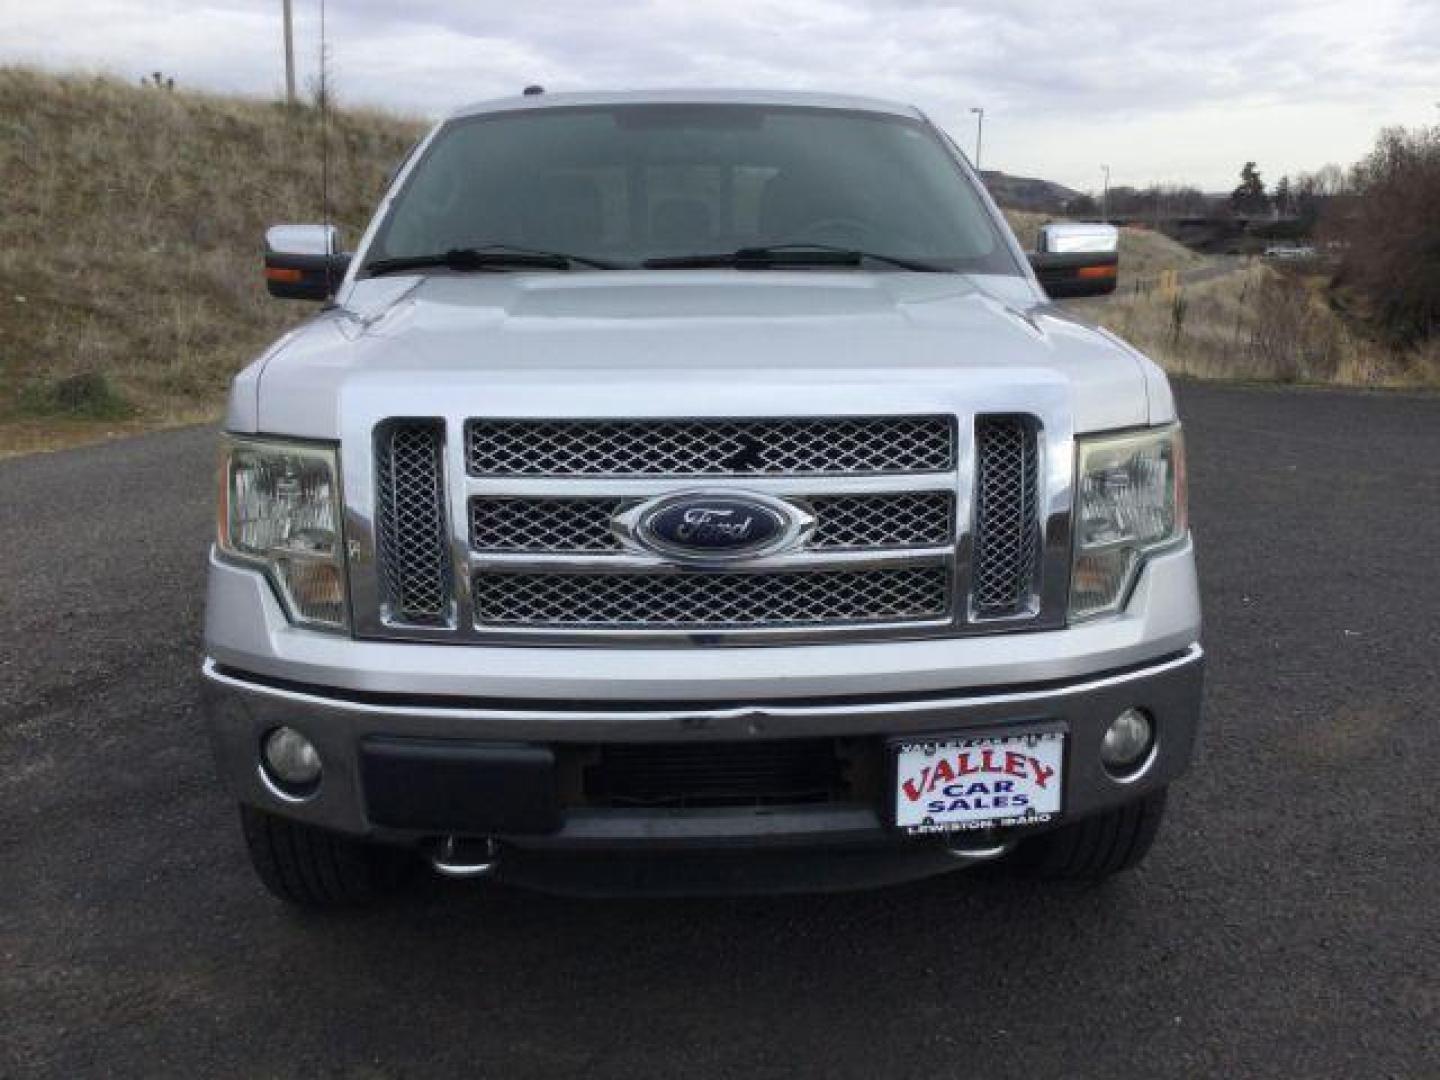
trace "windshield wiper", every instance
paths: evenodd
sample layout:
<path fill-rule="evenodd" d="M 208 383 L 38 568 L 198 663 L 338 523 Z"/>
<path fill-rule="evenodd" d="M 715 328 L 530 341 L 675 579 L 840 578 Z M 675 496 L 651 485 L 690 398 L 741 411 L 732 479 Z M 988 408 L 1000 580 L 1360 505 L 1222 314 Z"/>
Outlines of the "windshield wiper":
<path fill-rule="evenodd" d="M 868 261 L 880 262 L 903 269 L 919 272 L 948 272 L 946 267 L 924 261 L 818 243 L 792 243 L 739 249 L 733 252 L 647 258 L 641 265 L 651 269 L 672 269 L 726 267 L 745 269 L 759 269 L 814 266 L 859 266 Z"/>
<path fill-rule="evenodd" d="M 366 264 L 363 272 L 369 277 L 429 268 L 444 268 L 459 271 L 472 271 L 526 269 L 565 271 L 581 266 L 596 269 L 619 269 L 618 264 L 594 258 L 500 245 L 489 245 L 481 247 L 454 248 L 443 252 L 378 259 Z"/>

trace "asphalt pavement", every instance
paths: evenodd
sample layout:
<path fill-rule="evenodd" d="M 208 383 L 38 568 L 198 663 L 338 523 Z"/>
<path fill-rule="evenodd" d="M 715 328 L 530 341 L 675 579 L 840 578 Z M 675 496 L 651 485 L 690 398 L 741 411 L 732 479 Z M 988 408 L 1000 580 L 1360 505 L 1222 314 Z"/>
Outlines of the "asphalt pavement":
<path fill-rule="evenodd" d="M 191 429 L 0 464 L 0 1076 L 666 1077 L 1131 1076 L 1419 1077 L 1440 1075 L 1440 472 L 1440 396 L 1182 386 L 1210 651 L 1206 722 L 1194 771 L 1174 789 L 1166 828 L 1143 868 L 1099 887 L 1053 887 L 983 870 L 880 892 L 772 899 L 582 902 L 428 878 L 415 893 L 382 910 L 329 918 L 301 917 L 268 898 L 250 874 L 229 802 L 214 780 L 197 699 L 204 554 L 211 516 L 214 431 Z"/>

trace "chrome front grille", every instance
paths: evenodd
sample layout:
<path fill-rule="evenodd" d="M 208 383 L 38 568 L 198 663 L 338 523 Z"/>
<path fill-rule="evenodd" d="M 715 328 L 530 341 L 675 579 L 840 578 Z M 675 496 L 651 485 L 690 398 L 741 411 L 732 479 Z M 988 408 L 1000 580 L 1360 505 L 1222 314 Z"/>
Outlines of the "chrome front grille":
<path fill-rule="evenodd" d="M 796 419 L 654 420 L 523 420 L 455 417 L 380 421 L 374 429 L 374 548 L 365 544 L 362 513 L 352 586 L 359 635 L 418 640 L 569 644 L 733 644 L 934 636 L 1062 626 L 1068 578 L 1068 512 L 1043 491 L 1043 426 L 1038 416 L 984 413 L 959 425 L 952 416 L 917 415 Z M 616 517 L 663 496 L 696 491 L 751 494 L 788 503 L 815 521 L 788 549 L 731 564 L 684 565 L 639 545 L 629 520 L 617 532 Z"/>
<path fill-rule="evenodd" d="M 947 618 L 950 608 L 950 577 L 946 567 L 776 572 L 701 572 L 582 574 L 478 573 L 472 591 L 477 625 L 501 627 L 674 630 L 691 632 L 782 627 L 925 621 Z"/>
<path fill-rule="evenodd" d="M 720 420 L 470 420 L 466 426 L 467 471 L 473 476 L 547 476 L 552 477 L 836 475 L 865 475 L 949 471 L 955 464 L 954 422 L 947 416 L 902 416 Z"/>
<path fill-rule="evenodd" d="M 470 542 L 475 551 L 525 553 L 619 553 L 625 550 L 612 528 L 613 517 L 635 503 L 621 498 L 532 498 L 476 497 L 470 501 Z M 805 546 L 809 550 L 881 550 L 943 546 L 954 541 L 954 493 L 935 490 L 897 493 L 795 496 L 794 501 L 812 511 L 818 524 Z"/>

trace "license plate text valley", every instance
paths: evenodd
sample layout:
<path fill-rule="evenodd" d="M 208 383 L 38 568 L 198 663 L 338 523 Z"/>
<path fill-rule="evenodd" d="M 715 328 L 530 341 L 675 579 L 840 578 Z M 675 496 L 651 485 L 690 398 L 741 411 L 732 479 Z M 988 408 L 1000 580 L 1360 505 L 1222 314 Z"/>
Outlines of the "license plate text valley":
<path fill-rule="evenodd" d="M 1027 793 L 1015 793 L 1015 780 L 966 780 L 967 777 L 1001 775 L 1032 782 L 1043 790 L 1055 774 L 1055 770 L 1036 757 L 1018 752 L 986 749 L 975 751 L 963 751 L 955 755 L 953 763 L 949 757 L 942 757 L 934 765 L 922 768 L 920 777 L 905 780 L 901 790 L 912 803 L 937 792 L 944 798 L 927 799 L 926 811 L 933 814 L 964 810 L 1023 810 L 1031 802 Z"/>
<path fill-rule="evenodd" d="M 924 832 L 1045 821 L 1060 810 L 1061 801 L 1064 735 L 1059 731 L 941 740 L 931 743 L 904 744 L 898 747 L 895 778 L 895 824 L 903 828 Z"/>

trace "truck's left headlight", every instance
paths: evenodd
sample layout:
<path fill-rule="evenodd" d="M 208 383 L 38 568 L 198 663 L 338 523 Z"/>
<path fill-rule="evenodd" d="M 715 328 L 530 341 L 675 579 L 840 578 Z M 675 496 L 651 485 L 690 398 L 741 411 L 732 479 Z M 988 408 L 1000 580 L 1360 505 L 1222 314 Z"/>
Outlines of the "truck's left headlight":
<path fill-rule="evenodd" d="M 335 446 L 320 444 L 226 436 L 222 438 L 217 546 L 227 557 L 266 569 L 291 619 L 295 623 L 340 630 L 348 626 L 339 473 Z"/>
<path fill-rule="evenodd" d="M 1188 529 L 1183 438 L 1178 424 L 1142 432 L 1077 440 L 1077 498 L 1070 603 L 1071 620 L 1112 613 L 1123 607 L 1146 557 L 1182 541 Z"/>

